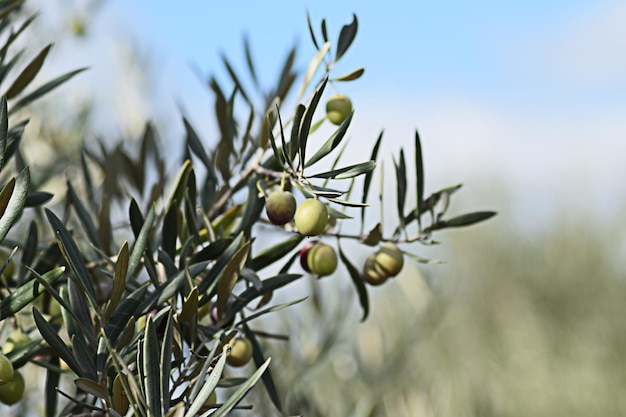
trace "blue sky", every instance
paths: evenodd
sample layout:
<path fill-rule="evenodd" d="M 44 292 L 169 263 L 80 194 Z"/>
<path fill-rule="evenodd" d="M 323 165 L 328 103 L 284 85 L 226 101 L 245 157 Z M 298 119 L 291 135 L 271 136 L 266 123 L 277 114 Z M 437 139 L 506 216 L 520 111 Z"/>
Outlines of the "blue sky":
<path fill-rule="evenodd" d="M 244 73 L 242 35 L 249 35 L 262 80 L 269 83 L 274 79 L 290 45 L 300 46 L 298 64 L 303 70 L 315 51 L 309 38 L 304 12 L 309 11 L 318 34 L 321 18 L 327 19 L 331 41 L 356 12 L 360 29 L 354 44 L 335 71 L 335 76 L 362 66 L 366 74 L 356 82 L 338 85 L 355 103 L 356 114 L 351 130 L 351 142 L 363 141 L 366 146 L 356 146 L 354 158 L 364 157 L 381 128 L 385 128 L 388 150 L 394 152 L 411 142 L 415 128 L 420 130 L 425 152 L 429 191 L 462 181 L 467 185 L 467 204 L 481 208 L 500 206 L 507 196 L 514 199 L 508 213 L 512 219 L 527 219 L 530 212 L 557 216 L 565 208 L 599 216 L 616 215 L 624 205 L 621 180 L 626 173 L 622 163 L 626 131 L 626 5 L 621 1 L 491 1 L 339 2 L 321 1 L 211 2 L 203 1 L 107 0 L 88 27 L 89 38 L 60 42 L 56 52 L 56 68 L 92 65 L 91 71 L 75 83 L 76 95 L 95 90 L 106 111 L 108 127 L 112 119 L 121 131 L 137 130 L 146 116 L 160 121 L 171 119 L 167 135 L 176 136 L 181 130 L 176 102 L 181 103 L 200 131 L 211 137 L 211 97 L 191 69 L 192 65 L 226 80 L 218 55 L 224 51 Z M 59 20 L 48 0 L 38 0 L 42 5 L 42 22 L 53 26 Z M 55 0 L 58 7 L 80 15 L 82 1 Z M 130 70 L 125 63 L 139 50 L 144 62 Z"/>

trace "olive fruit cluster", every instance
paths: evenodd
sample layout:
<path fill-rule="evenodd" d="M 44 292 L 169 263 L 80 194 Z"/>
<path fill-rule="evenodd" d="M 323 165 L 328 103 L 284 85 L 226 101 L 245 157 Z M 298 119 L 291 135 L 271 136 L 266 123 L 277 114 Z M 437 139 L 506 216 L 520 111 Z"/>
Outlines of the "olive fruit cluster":
<path fill-rule="evenodd" d="M 295 223 L 297 228 L 300 233 L 306 236 L 315 236 L 321 234 L 324 230 L 328 221 L 328 211 L 325 204 L 318 200 L 313 198 L 306 199 L 298 206 L 292 193 L 288 191 L 277 191 L 269 195 L 266 200 L 266 212 L 271 223 L 278 225 L 284 225 L 293 220 L 295 215 Z"/>
<path fill-rule="evenodd" d="M 327 100 L 326 106 L 327 118 L 332 123 L 336 125 L 341 125 L 350 114 L 352 111 L 352 104 L 350 99 L 346 96 L 342 94 L 335 94 Z"/>
<path fill-rule="evenodd" d="M 377 252 L 371 254 L 367 259 L 364 266 L 363 275 L 363 279 L 368 283 L 375 286 L 383 284 L 388 278 L 393 277 L 399 274 L 404 264 L 404 259 L 403 254 L 397 246 L 391 243 L 386 243 L 381 246 Z"/>
<path fill-rule="evenodd" d="M 331 275 L 336 270 L 338 263 L 337 254 L 332 246 L 316 241 L 304 246 L 300 252 L 300 259 L 301 265 L 305 271 L 312 273 L 321 277 Z"/>
<path fill-rule="evenodd" d="M 25 385 L 23 377 L 20 372 L 14 370 L 13 366 L 9 359 L 4 354 L 0 354 L 0 402 L 9 405 L 14 404 L 21 400 L 25 389 Z"/>

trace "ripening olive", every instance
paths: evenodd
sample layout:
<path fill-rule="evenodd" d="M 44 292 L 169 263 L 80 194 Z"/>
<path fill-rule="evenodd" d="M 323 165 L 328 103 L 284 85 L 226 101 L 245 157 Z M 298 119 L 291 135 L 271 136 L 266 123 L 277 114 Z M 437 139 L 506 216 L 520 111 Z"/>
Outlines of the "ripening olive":
<path fill-rule="evenodd" d="M 302 202 L 298 207 L 295 214 L 295 223 L 300 233 L 306 236 L 313 236 L 321 234 L 325 229 L 328 219 L 328 211 L 325 205 L 320 201 L 313 198 L 309 198 Z"/>
<path fill-rule="evenodd" d="M 266 212 L 270 221 L 276 225 L 284 225 L 292 220 L 296 211 L 296 200 L 292 193 L 285 191 L 278 191 L 269 195 L 266 200 Z"/>
<path fill-rule="evenodd" d="M 346 96 L 342 94 L 336 94 L 329 98 L 326 104 L 327 117 L 333 124 L 337 125 L 341 125 L 350 114 L 352 111 L 352 104 L 350 99 Z"/>
<path fill-rule="evenodd" d="M 335 270 L 338 264 L 337 254 L 332 246 L 318 242 L 311 246 L 306 253 L 306 270 L 321 277 L 322 276 L 326 276 L 332 274 Z"/>
<path fill-rule="evenodd" d="M 0 385 L 6 384 L 13 380 L 14 376 L 14 370 L 13 366 L 11 362 L 4 354 L 0 354 Z"/>
<path fill-rule="evenodd" d="M 0 402 L 8 405 L 12 405 L 18 402 L 22 399 L 23 394 L 25 390 L 25 385 L 23 377 L 20 372 L 15 371 L 14 375 L 13 380 L 3 385 L 0 385 Z"/>
<path fill-rule="evenodd" d="M 377 264 L 376 259 L 376 253 L 372 253 L 367 258 L 364 266 L 363 275 L 364 280 L 371 285 L 375 286 L 382 285 L 386 281 L 388 277 L 383 269 Z"/>
<path fill-rule="evenodd" d="M 226 360 L 229 365 L 236 367 L 240 367 L 245 365 L 251 360 L 252 356 L 253 348 L 251 342 L 246 338 L 242 336 L 238 336 L 230 340 L 229 344 L 231 348 Z"/>
<path fill-rule="evenodd" d="M 403 254 L 397 246 L 392 243 L 385 243 L 378 251 L 376 254 L 376 262 L 385 272 L 388 277 L 394 277 L 399 274 L 403 267 L 404 261 Z"/>

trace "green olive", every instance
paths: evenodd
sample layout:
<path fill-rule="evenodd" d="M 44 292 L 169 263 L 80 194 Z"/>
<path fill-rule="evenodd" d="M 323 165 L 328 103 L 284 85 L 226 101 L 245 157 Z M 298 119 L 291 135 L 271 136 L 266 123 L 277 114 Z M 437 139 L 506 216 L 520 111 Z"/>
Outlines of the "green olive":
<path fill-rule="evenodd" d="M 328 211 L 325 205 L 317 199 L 310 198 L 302 202 L 298 207 L 295 214 L 295 223 L 300 233 L 306 236 L 315 236 L 321 234 L 325 229 L 328 219 Z"/>
<path fill-rule="evenodd" d="M 402 251 L 397 246 L 392 243 L 385 243 L 376 254 L 376 262 L 385 272 L 388 277 L 394 277 L 399 274 L 403 267 L 404 263 L 404 257 Z"/>
<path fill-rule="evenodd" d="M 3 385 L 0 385 L 0 402 L 8 405 L 12 405 L 18 402 L 22 399 L 23 394 L 25 390 L 25 385 L 23 377 L 20 372 L 15 372 L 13 380 Z"/>
<path fill-rule="evenodd" d="M 230 340 L 229 344 L 231 348 L 226 360 L 229 365 L 236 367 L 240 367 L 246 365 L 250 361 L 252 357 L 253 349 L 251 342 L 247 338 L 239 336 Z"/>
<path fill-rule="evenodd" d="M 371 285 L 375 286 L 382 285 L 386 281 L 388 277 L 384 270 L 377 264 L 376 259 L 377 253 L 372 253 L 367 258 L 364 266 L 363 275 L 364 280 Z"/>
<path fill-rule="evenodd" d="M 4 354 L 0 354 L 0 385 L 6 384 L 13 380 L 14 376 L 14 370 L 13 366 L 11 362 Z"/>
<path fill-rule="evenodd" d="M 352 111 L 352 104 L 350 99 L 346 96 L 342 94 L 336 94 L 329 98 L 326 104 L 327 117 L 333 124 L 337 125 L 341 125 L 350 114 Z"/>
<path fill-rule="evenodd" d="M 331 274 L 336 270 L 338 263 L 337 255 L 333 247 L 329 245 L 321 243 L 315 243 L 308 251 L 306 256 L 308 268 L 309 268 L 310 272 L 319 276 L 326 276 Z"/>
<path fill-rule="evenodd" d="M 26 334 L 18 330 L 11 332 L 2 347 L 2 353 L 7 354 L 17 349 L 30 343 L 31 341 L 30 337 Z"/>
<path fill-rule="evenodd" d="M 285 191 L 278 191 L 269 195 L 266 200 L 266 212 L 270 221 L 276 225 L 283 225 L 289 222 L 293 219 L 296 209 L 296 200 L 292 193 Z"/>

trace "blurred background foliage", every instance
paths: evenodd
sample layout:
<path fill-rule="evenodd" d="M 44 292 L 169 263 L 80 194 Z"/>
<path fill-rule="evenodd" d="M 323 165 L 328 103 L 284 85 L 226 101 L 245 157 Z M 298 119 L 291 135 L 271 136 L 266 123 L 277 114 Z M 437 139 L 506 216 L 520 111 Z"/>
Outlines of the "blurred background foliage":
<path fill-rule="evenodd" d="M 501 216 L 489 224 L 441 236 L 442 247 L 427 248 L 428 256 L 444 260 L 444 265 L 408 265 L 401 275 L 386 285 L 371 291 L 371 315 L 365 323 L 360 323 L 358 305 L 347 285 L 336 283 L 346 271 L 342 271 L 320 282 L 309 280 L 316 296 L 289 311 L 272 315 L 269 329 L 291 335 L 290 342 L 270 341 L 269 348 L 281 372 L 274 375 L 289 407 L 299 408 L 304 416 L 557 416 L 626 415 L 626 362 L 623 357 L 626 345 L 626 291 L 623 230 L 625 226 L 623 218 L 601 218 L 569 213 L 567 205 L 560 208 L 563 215 L 541 231 L 511 222 L 506 212 L 511 203 L 504 192 L 497 201 Z M 77 161 L 71 159 L 80 142 L 94 133 L 88 119 L 93 106 L 87 99 L 81 111 L 70 113 L 54 110 L 66 98 L 54 93 L 42 104 L 30 109 L 31 125 L 25 136 L 25 155 L 45 143 L 49 173 L 60 173 Z M 471 185 L 472 192 L 482 195 L 492 193 L 500 184 L 487 182 Z M 75 26 L 69 36 L 89 36 L 88 28 Z M 42 383 L 33 375 L 26 376 L 32 384 Z M 29 397 L 35 411 L 40 398 Z M 255 388 L 255 395 L 266 396 L 264 390 Z M 266 415 L 267 410 L 257 410 L 257 415 Z M 463 196 L 457 203 L 464 207 Z"/>

